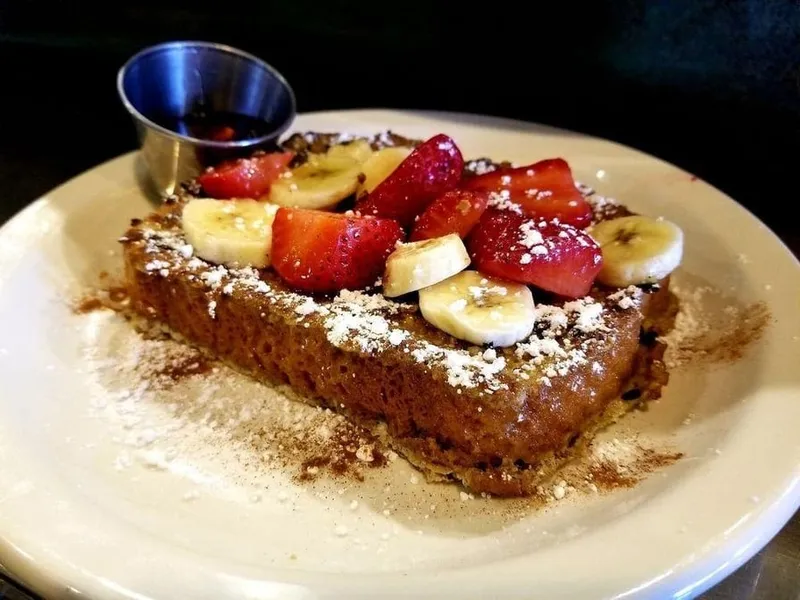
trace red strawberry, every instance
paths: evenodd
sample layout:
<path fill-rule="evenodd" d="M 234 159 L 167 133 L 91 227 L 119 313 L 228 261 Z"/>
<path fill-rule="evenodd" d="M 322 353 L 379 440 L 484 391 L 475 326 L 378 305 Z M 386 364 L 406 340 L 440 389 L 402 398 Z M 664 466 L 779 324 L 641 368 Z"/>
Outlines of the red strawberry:
<path fill-rule="evenodd" d="M 276 271 L 288 284 L 301 291 L 323 293 L 335 292 L 345 289 L 360 289 L 372 285 L 383 272 L 387 256 L 393 251 L 397 242 L 403 239 L 404 234 L 398 223 L 390 219 L 370 217 L 357 217 L 322 211 L 303 209 L 281 208 L 277 211 L 272 228 L 272 262 Z"/>
<path fill-rule="evenodd" d="M 442 195 L 432 202 L 419 217 L 415 223 L 409 241 L 416 241 L 438 237 L 453 233 L 457 234 L 464 239 L 476 224 L 486 209 L 488 201 L 488 193 L 480 191 L 458 190 L 452 190 Z"/>
<path fill-rule="evenodd" d="M 486 274 L 533 285 L 558 295 L 576 298 L 588 293 L 602 265 L 602 256 L 600 247 L 589 235 L 569 225 L 532 219 L 511 211 L 490 208 L 484 214 L 468 240 L 468 248 L 476 269 Z"/>
<path fill-rule="evenodd" d="M 217 166 L 211 168 L 196 178 L 208 196 L 219 199 L 242 198 L 256 199 L 267 193 L 271 185 L 287 167 L 294 155 L 291 151 L 280 153 L 270 153 L 245 159 L 240 159 L 224 162 Z"/>
<path fill-rule="evenodd" d="M 405 227 L 411 226 L 416 216 L 422 213 L 429 204 L 438 196 L 456 187 L 462 176 L 464 162 L 461 152 L 451 138 L 440 133 L 420 145 L 383 181 L 371 192 L 357 201 L 355 209 L 366 215 L 373 215 L 395 219 Z"/>
<path fill-rule="evenodd" d="M 507 190 L 511 201 L 520 205 L 523 211 L 530 216 L 547 220 L 557 219 L 561 222 L 583 229 L 590 224 L 592 217 L 591 208 L 575 185 L 569 165 L 561 158 L 540 161 L 528 166 L 506 169 L 500 169 L 468 179 L 463 186 L 468 189 L 496 192 Z"/>

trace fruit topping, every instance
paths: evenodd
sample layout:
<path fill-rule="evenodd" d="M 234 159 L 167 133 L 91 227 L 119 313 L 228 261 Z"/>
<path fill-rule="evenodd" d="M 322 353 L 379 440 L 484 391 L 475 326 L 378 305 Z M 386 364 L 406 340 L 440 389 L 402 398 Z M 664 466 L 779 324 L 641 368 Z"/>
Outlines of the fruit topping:
<path fill-rule="evenodd" d="M 360 217 L 322 211 L 281 207 L 277 212 L 273 225 L 272 259 L 275 270 L 286 282 L 297 290 L 314 293 L 329 293 L 347 289 L 351 290 L 360 289 L 373 285 L 383 272 L 387 257 L 404 235 L 398 223 L 390 219 L 371 217 Z"/>
<path fill-rule="evenodd" d="M 451 234 L 446 236 L 399 245 L 388 257 L 383 279 L 383 293 L 388 297 L 397 297 L 437 283 L 465 269 L 470 263 L 470 258 L 462 241 L 457 235 Z"/>
<path fill-rule="evenodd" d="M 206 195 L 216 199 L 247 198 L 256 199 L 266 194 L 275 180 L 285 171 L 294 156 L 292 152 L 270 153 L 252 157 L 223 162 L 218 166 L 210 168 L 196 179 Z"/>
<path fill-rule="evenodd" d="M 337 144 L 330 147 L 326 153 L 330 157 L 344 157 L 352 159 L 362 164 L 370 158 L 374 153 L 368 141 L 364 139 L 357 139 L 350 142 Z"/>
<path fill-rule="evenodd" d="M 533 285 L 558 295 L 576 298 L 588 293 L 597 274 L 603 265 L 600 247 L 588 234 L 574 227 L 553 221 L 538 220 L 510 211 L 490 208 L 484 214 L 468 239 L 468 247 L 475 266 L 481 272 L 510 280 Z"/>
<path fill-rule="evenodd" d="M 431 324 L 454 337 L 479 345 L 490 344 L 499 347 L 509 346 L 528 337 L 532 332 L 535 321 L 534 301 L 530 290 L 527 286 L 493 278 L 472 270 L 459 273 L 435 285 L 420 290 L 419 303 L 421 314 Z"/>
<path fill-rule="evenodd" d="M 361 165 L 356 159 L 341 152 L 334 152 L 332 148 L 327 154 L 310 154 L 306 163 L 287 172 L 273 184 L 269 194 L 269 201 L 279 205 L 294 208 L 317 209 L 331 209 L 344 199 L 356 192 L 361 174 Z"/>
<path fill-rule="evenodd" d="M 665 277 L 678 267 L 682 259 L 683 247 L 683 232 L 677 225 L 665 220 L 658 220 L 643 216 L 634 215 L 600 222 L 591 228 L 590 233 L 602 248 L 603 264 L 598 276 L 600 282 L 609 286 L 622 287 L 657 282 Z"/>
<path fill-rule="evenodd" d="M 234 267 L 251 266 L 257 268 L 269 267 L 272 242 L 272 223 L 278 207 L 267 203 L 249 199 L 235 199 L 224 202 L 212 199 L 193 199 L 184 206 L 182 216 L 182 226 L 188 243 L 194 255 L 213 263 Z"/>
<path fill-rule="evenodd" d="M 375 152 L 363 162 L 364 181 L 360 185 L 356 195 L 359 197 L 370 192 L 379 184 L 389 176 L 411 153 L 412 149 L 408 147 L 399 146 L 383 148 Z"/>
<path fill-rule="evenodd" d="M 414 149 L 408 157 L 369 193 L 359 198 L 355 209 L 363 214 L 391 218 L 399 221 L 403 227 L 410 227 L 417 215 L 421 214 L 436 197 L 456 187 L 461 179 L 464 161 L 460 151 L 453 140 L 446 135 L 440 134 L 427 140 Z"/>
<path fill-rule="evenodd" d="M 415 241 L 443 236 L 453 233 L 464 239 L 476 224 L 486 209 L 488 201 L 488 193 L 481 191 L 459 190 L 452 190 L 442 195 L 432 202 L 418 218 L 413 227 L 410 237 L 410 241 Z"/>
<path fill-rule="evenodd" d="M 555 219 L 578 228 L 584 228 L 590 224 L 592 217 L 591 208 L 576 186 L 569 165 L 561 158 L 544 160 L 524 167 L 500 169 L 467 179 L 464 184 L 464 188 L 497 193 L 505 200 L 517 205 L 529 216 L 550 221 Z"/>

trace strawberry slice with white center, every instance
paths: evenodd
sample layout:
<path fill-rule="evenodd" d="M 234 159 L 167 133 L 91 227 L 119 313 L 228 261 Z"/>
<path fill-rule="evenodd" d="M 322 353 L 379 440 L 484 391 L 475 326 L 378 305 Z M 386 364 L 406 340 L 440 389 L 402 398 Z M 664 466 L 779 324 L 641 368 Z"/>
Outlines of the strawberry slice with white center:
<path fill-rule="evenodd" d="M 416 147 L 391 174 L 369 193 L 358 200 L 355 209 L 363 215 L 371 215 L 395 219 L 404 227 L 410 227 L 417 216 L 421 214 L 434 199 L 457 186 L 462 177 L 464 162 L 462 154 L 453 140 L 444 134 L 438 134 Z"/>
<path fill-rule="evenodd" d="M 416 220 L 410 236 L 410 242 L 439 237 L 454 233 L 464 239 L 477 223 L 487 207 L 488 201 L 488 193 L 480 191 L 460 190 L 452 190 L 435 199 Z"/>
<path fill-rule="evenodd" d="M 557 222 L 535 219 L 510 211 L 490 208 L 484 214 L 468 239 L 468 249 L 476 269 L 486 274 L 536 286 L 543 290 L 562 296 L 576 298 L 588 293 L 602 265 L 602 256 L 600 247 L 588 234 L 574 227 Z"/>
<path fill-rule="evenodd" d="M 276 271 L 284 281 L 297 290 L 314 293 L 333 293 L 344 289 L 355 290 L 373 285 L 383 272 L 387 257 L 404 237 L 404 232 L 398 223 L 390 219 L 371 217 L 360 217 L 307 209 L 280 208 L 277 212 L 272 226 L 272 262 Z"/>
<path fill-rule="evenodd" d="M 524 167 L 500 169 L 467 179 L 462 187 L 473 190 L 480 190 L 502 194 L 504 198 L 517 205 L 529 216 L 550 221 L 554 219 L 581 229 L 589 225 L 592 218 L 591 208 L 575 184 L 569 165 L 562 158 L 544 160 Z"/>

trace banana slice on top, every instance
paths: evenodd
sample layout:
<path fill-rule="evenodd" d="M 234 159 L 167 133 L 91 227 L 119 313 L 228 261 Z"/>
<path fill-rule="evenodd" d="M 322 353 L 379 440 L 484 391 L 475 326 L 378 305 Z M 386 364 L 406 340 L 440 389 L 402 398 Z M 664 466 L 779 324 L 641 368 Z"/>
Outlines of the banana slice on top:
<path fill-rule="evenodd" d="M 492 344 L 497 347 L 509 346 L 530 336 L 535 323 L 535 307 L 531 291 L 527 286 L 485 276 L 477 271 L 467 269 L 433 286 L 420 290 L 419 305 L 422 316 L 431 324 L 454 337 L 477 345 Z"/>
<path fill-rule="evenodd" d="M 309 209 L 331 209 L 344 199 L 356 192 L 362 175 L 362 166 L 358 161 L 343 153 L 325 154 L 310 154 L 307 162 L 288 172 L 272 184 L 268 198 L 270 202 L 282 206 Z"/>
<path fill-rule="evenodd" d="M 247 266 L 262 268 L 269 266 L 272 241 L 272 223 L 278 209 L 276 205 L 249 199 L 233 200 L 201 199 L 193 199 L 184 206 L 182 214 L 182 226 L 187 241 L 192 247 L 195 255 L 209 262 L 239 268 Z"/>
<path fill-rule="evenodd" d="M 606 285 L 617 287 L 657 282 L 665 277 L 678 267 L 682 260 L 683 246 L 683 232 L 678 226 L 669 221 L 636 215 L 599 222 L 588 232 L 600 244 L 603 257 L 603 265 L 597 277 L 598 281 Z"/>
<path fill-rule="evenodd" d="M 359 186 L 357 192 L 358 197 L 373 190 L 380 183 L 390 175 L 409 155 L 413 151 L 410 147 L 386 147 L 374 152 L 362 165 L 363 172 L 365 177 Z"/>
<path fill-rule="evenodd" d="M 460 237 L 454 233 L 445 236 L 399 245 L 387 258 L 383 280 L 383 294 L 388 297 L 397 297 L 437 283 L 465 269 L 470 263 L 470 258 Z"/>
<path fill-rule="evenodd" d="M 359 163 L 363 163 L 371 157 L 374 152 L 371 147 L 368 141 L 363 139 L 358 139 L 351 142 L 338 144 L 331 146 L 325 154 L 330 157 L 343 157 L 350 158 Z"/>

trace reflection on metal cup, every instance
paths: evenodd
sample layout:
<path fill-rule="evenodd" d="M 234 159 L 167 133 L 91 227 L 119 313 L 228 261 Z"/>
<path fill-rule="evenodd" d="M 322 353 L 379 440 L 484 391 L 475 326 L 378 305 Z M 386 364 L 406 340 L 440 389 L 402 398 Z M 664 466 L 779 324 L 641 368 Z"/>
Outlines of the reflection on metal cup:
<path fill-rule="evenodd" d="M 149 47 L 134 55 L 119 71 L 117 81 L 118 92 L 125 107 L 134 119 L 144 161 L 152 184 L 159 195 L 173 194 L 181 182 L 196 176 L 207 166 L 225 160 L 249 155 L 258 150 L 274 149 L 278 138 L 292 123 L 296 110 L 294 94 L 288 83 L 274 68 L 257 58 L 238 49 L 208 42 L 178 41 Z M 185 127 L 184 118 L 199 113 L 238 115 L 260 125 L 256 130 L 239 138 L 223 140 L 203 138 Z"/>

